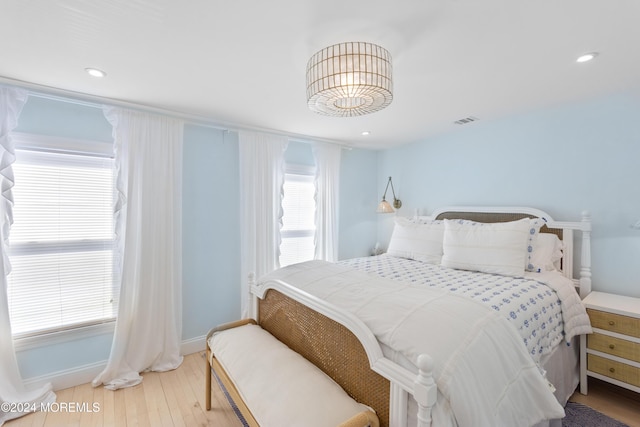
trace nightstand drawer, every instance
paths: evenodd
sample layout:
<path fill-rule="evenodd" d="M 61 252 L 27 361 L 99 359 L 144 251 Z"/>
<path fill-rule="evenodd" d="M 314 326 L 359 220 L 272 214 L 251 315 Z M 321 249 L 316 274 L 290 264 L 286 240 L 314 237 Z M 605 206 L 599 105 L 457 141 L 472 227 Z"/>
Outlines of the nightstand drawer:
<path fill-rule="evenodd" d="M 587 348 L 613 355 L 626 359 L 640 362 L 640 343 L 637 343 L 609 336 L 596 333 L 587 336 Z"/>
<path fill-rule="evenodd" d="M 587 363 L 587 370 L 600 374 L 637 387 L 640 387 L 640 368 L 604 358 L 592 354 L 588 354 Z"/>
<path fill-rule="evenodd" d="M 590 320 L 593 327 L 626 335 L 640 338 L 640 318 L 637 318 L 610 313 L 592 309 L 587 309 Z"/>

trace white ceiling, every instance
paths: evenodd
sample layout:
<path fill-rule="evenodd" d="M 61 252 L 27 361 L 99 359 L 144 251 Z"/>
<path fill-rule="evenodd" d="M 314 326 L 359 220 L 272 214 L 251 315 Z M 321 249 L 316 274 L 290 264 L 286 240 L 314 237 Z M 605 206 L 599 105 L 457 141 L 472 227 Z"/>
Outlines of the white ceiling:
<path fill-rule="evenodd" d="M 638 89 L 640 82 L 640 0 L 313 0 L 1 0 L 0 5 L 0 75 L 6 83 L 15 80 L 204 117 L 229 128 L 252 128 L 342 142 L 349 145 L 381 148 L 417 141 L 460 127 L 452 122 L 471 115 L 487 122 L 507 115 Z M 393 56 L 394 100 L 386 110 L 355 118 L 324 117 L 310 111 L 306 106 L 305 67 L 310 56 L 326 46 L 345 41 L 366 41 L 384 46 Z M 594 62 L 577 64 L 576 56 L 589 51 L 601 52 Z M 85 67 L 97 67 L 109 73 L 103 80 L 85 74 Z M 360 134 L 365 129 L 372 132 L 367 138 Z"/>

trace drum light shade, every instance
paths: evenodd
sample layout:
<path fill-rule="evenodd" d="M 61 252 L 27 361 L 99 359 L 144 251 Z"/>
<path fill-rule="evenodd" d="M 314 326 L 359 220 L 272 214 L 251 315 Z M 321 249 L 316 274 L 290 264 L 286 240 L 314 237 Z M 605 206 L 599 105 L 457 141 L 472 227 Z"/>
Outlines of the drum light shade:
<path fill-rule="evenodd" d="M 306 72 L 308 105 L 311 110 L 323 115 L 343 117 L 360 116 L 378 111 L 389 105 L 392 101 L 392 71 L 391 56 L 387 50 L 375 44 L 360 42 L 346 42 L 324 48 L 311 57 L 308 63 Z"/>

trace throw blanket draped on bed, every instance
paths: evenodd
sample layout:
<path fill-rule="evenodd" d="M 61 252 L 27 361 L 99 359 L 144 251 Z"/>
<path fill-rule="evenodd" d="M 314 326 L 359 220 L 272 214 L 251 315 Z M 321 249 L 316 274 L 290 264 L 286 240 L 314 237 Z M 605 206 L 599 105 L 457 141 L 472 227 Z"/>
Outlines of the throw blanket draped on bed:
<path fill-rule="evenodd" d="M 269 280 L 281 280 L 354 314 L 365 323 L 380 342 L 399 352 L 415 364 L 419 354 L 428 353 L 435 361 L 434 377 L 440 393 L 448 400 L 458 425 L 463 426 L 479 425 L 498 426 L 532 425 L 545 419 L 563 418 L 564 411 L 553 395 L 549 385 L 528 353 L 520 336 L 507 320 L 489 308 L 471 299 L 442 290 L 420 287 L 406 283 L 374 276 L 343 266 L 320 261 L 310 261 L 283 268 L 262 278 L 259 287 Z"/>

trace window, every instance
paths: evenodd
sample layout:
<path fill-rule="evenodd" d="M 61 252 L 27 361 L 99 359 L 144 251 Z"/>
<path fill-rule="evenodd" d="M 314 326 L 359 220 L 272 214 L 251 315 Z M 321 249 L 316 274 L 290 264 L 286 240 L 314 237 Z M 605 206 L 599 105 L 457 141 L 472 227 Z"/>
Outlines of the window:
<path fill-rule="evenodd" d="M 315 172 L 313 168 L 287 165 L 284 182 L 282 204 L 283 212 L 279 263 L 281 267 L 313 259 L 315 250 L 315 179 Z"/>
<path fill-rule="evenodd" d="M 47 138 L 22 136 L 19 140 L 27 140 L 28 144 L 16 143 L 16 161 L 13 166 L 15 184 L 12 190 L 14 200 L 13 221 L 9 238 L 9 255 L 13 269 L 8 276 L 8 296 L 13 338 L 21 338 L 103 323 L 114 320 L 117 313 L 118 287 L 114 280 L 114 160 L 101 151 L 109 151 L 110 144 L 86 142 L 82 152 L 77 151 L 78 141 L 49 143 Z M 73 144 L 73 151 L 67 150 Z"/>

